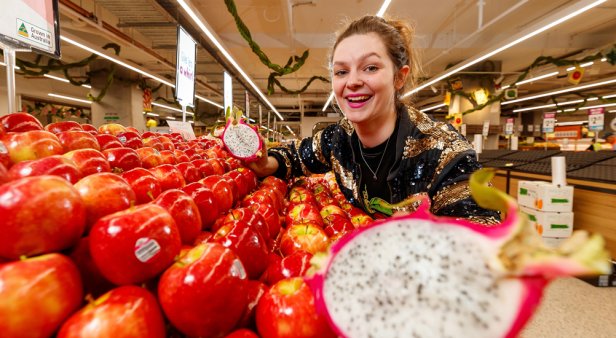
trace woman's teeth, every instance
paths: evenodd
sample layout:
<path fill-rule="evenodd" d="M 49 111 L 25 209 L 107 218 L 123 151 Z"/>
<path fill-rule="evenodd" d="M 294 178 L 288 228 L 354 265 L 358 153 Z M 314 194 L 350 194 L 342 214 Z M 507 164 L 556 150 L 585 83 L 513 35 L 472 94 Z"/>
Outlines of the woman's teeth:
<path fill-rule="evenodd" d="M 361 96 L 347 97 L 347 100 L 351 102 L 362 102 L 367 100 L 371 97 L 367 95 L 365 95 Z"/>

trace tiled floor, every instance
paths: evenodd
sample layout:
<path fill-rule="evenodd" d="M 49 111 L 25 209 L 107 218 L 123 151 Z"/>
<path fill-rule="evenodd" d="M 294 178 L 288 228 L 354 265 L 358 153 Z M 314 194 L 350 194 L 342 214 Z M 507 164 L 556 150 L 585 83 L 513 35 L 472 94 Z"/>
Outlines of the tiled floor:
<path fill-rule="evenodd" d="M 590 338 L 616 338 L 616 287 L 595 287 L 575 278 L 562 278 L 551 283 L 544 294 L 543 300 L 538 310 L 519 337 L 526 338 L 567 338 L 571 337 Z"/>

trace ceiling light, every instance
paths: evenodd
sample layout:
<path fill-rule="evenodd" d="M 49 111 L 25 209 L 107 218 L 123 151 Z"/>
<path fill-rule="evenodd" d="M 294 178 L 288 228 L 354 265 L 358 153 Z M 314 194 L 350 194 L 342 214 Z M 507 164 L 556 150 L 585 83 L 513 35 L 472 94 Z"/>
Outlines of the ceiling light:
<path fill-rule="evenodd" d="M 608 0 L 582 0 L 567 8 L 554 13 L 548 17 L 549 23 L 540 27 L 533 26 L 516 35 L 510 39 L 510 41 L 495 49 L 481 54 L 479 56 L 471 58 L 471 60 L 463 62 L 449 70 L 444 72 L 428 81 L 427 81 L 406 93 L 401 97 L 406 97 L 421 90 L 458 72 L 484 60 L 541 33 L 584 12 Z"/>
<path fill-rule="evenodd" d="M 604 104 L 592 106 L 585 106 L 578 109 L 585 110 L 597 108 L 608 107 L 616 106 L 616 103 L 612 103 L 608 104 Z"/>
<path fill-rule="evenodd" d="M 225 57 L 236 69 L 257 93 L 268 105 L 272 110 L 281 120 L 285 120 L 282 116 L 247 74 L 243 70 L 237 63 L 226 49 L 222 45 L 210 31 L 205 25 L 196 13 L 188 6 L 184 0 L 176 0 L 180 5 L 205 34 Z"/>
<path fill-rule="evenodd" d="M 176 120 L 176 118 L 172 116 L 166 116 L 165 119 L 170 120 Z"/>
<path fill-rule="evenodd" d="M 148 112 L 147 114 L 146 112 L 146 115 L 151 116 L 157 116 L 155 117 L 159 116 L 159 114 L 153 113 Z"/>
<path fill-rule="evenodd" d="M 590 61 L 591 62 L 584 63 L 577 66 L 578 67 L 582 68 L 590 66 L 594 64 L 594 62 Z M 567 72 L 575 70 L 576 68 L 576 66 L 573 66 L 566 69 Z"/>
<path fill-rule="evenodd" d="M 90 89 L 92 88 L 91 85 L 86 84 L 83 84 L 80 86 Z"/>
<path fill-rule="evenodd" d="M 168 106 L 154 102 L 152 102 L 152 105 L 155 106 L 178 112 L 182 112 L 182 110 L 180 109 Z"/>
<path fill-rule="evenodd" d="M 91 104 L 92 102 L 88 100 L 76 98 L 68 96 L 61 95 L 50 93 L 48 93 L 48 95 L 54 97 L 63 99 L 68 100 L 75 101 L 88 104 Z"/>
<path fill-rule="evenodd" d="M 59 81 L 67 83 L 70 83 L 70 81 L 64 78 L 62 78 L 48 74 L 44 74 L 43 76 L 49 78 Z"/>
<path fill-rule="evenodd" d="M 446 104 L 442 103 L 444 104 L 440 104 L 423 109 L 419 110 L 422 112 L 425 112 L 433 110 L 441 107 L 446 106 Z"/>
<path fill-rule="evenodd" d="M 537 76 L 530 79 L 525 80 L 515 83 L 514 85 L 518 86 L 527 83 L 537 81 L 537 80 L 549 77 L 558 75 L 559 73 L 560 72 L 556 71 L 554 72 L 553 72 Z"/>
<path fill-rule="evenodd" d="M 332 91 L 329 96 L 325 104 L 322 109 L 323 113 L 325 111 L 331 102 L 334 96 L 334 95 L 333 91 Z"/>
<path fill-rule="evenodd" d="M 391 0 L 384 0 L 384 1 L 377 13 L 376 16 L 381 17 L 383 16 L 391 2 Z"/>
<path fill-rule="evenodd" d="M 6 66 L 7 65 L 3 62 L 0 62 L 1 67 L 2 66 Z M 14 69 L 18 70 L 21 68 L 18 66 L 14 66 Z"/>
<path fill-rule="evenodd" d="M 568 87 L 564 89 L 546 92 L 539 94 L 501 102 L 501 105 L 506 105 L 525 101 L 543 97 L 556 95 L 573 91 L 577 91 L 581 90 L 600 86 L 613 83 L 616 83 L 616 77 L 612 77 L 605 80 L 596 81 L 584 85 L 580 85 Z"/>
<path fill-rule="evenodd" d="M 600 61 L 605 62 L 608 60 L 606 59 L 608 58 L 604 57 L 600 59 Z"/>
<path fill-rule="evenodd" d="M 163 79 L 138 68 L 116 58 L 94 49 L 72 39 L 63 34 L 59 37 L 63 40 L 71 44 L 81 48 L 89 52 L 100 56 L 106 59 L 138 73 L 142 75 L 174 88 L 176 86 L 170 82 Z"/>
<path fill-rule="evenodd" d="M 217 107 L 222 109 L 224 108 L 223 105 L 222 105 L 210 100 L 198 95 L 195 95 L 196 98 L 205 102 L 213 105 Z"/>

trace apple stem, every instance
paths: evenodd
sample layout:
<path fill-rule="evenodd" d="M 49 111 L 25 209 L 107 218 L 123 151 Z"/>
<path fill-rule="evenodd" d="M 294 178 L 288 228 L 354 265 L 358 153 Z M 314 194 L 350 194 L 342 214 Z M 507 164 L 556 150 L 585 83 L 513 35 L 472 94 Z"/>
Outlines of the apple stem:
<path fill-rule="evenodd" d="M 89 304 L 93 304 L 95 300 L 91 294 L 89 293 L 87 294 L 86 294 L 84 298 L 85 298 L 86 302 Z"/>

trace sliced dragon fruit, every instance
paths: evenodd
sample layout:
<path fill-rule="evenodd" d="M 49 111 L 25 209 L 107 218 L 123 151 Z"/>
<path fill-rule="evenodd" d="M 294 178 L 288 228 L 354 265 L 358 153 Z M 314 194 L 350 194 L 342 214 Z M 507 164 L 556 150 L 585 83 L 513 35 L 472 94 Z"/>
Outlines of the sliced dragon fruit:
<path fill-rule="evenodd" d="M 471 189 L 474 197 L 480 205 L 506 213 L 506 217 L 499 226 L 489 227 L 451 218 L 437 217 L 429 213 L 429 205 L 425 201 L 414 214 L 391 218 L 357 230 L 332 245 L 329 254 L 316 255 L 312 262 L 317 270 L 307 281 L 314 293 L 317 310 L 325 313 L 333 329 L 343 337 L 514 337 L 523 327 L 540 301 L 543 289 L 551 279 L 561 276 L 606 273 L 610 270 L 609 256 L 602 237 L 578 231 L 559 248 L 551 249 L 542 245 L 541 239 L 518 212 L 515 200 L 503 193 L 486 185 L 494 171 L 482 170 L 471 176 Z"/>
<path fill-rule="evenodd" d="M 246 123 L 245 119 L 241 118 L 241 111 L 236 111 L 233 117 L 228 117 L 226 126 L 221 136 L 221 138 L 226 148 L 232 156 L 245 161 L 253 161 L 259 158 L 262 152 L 262 142 L 257 130 L 253 127 Z"/>

